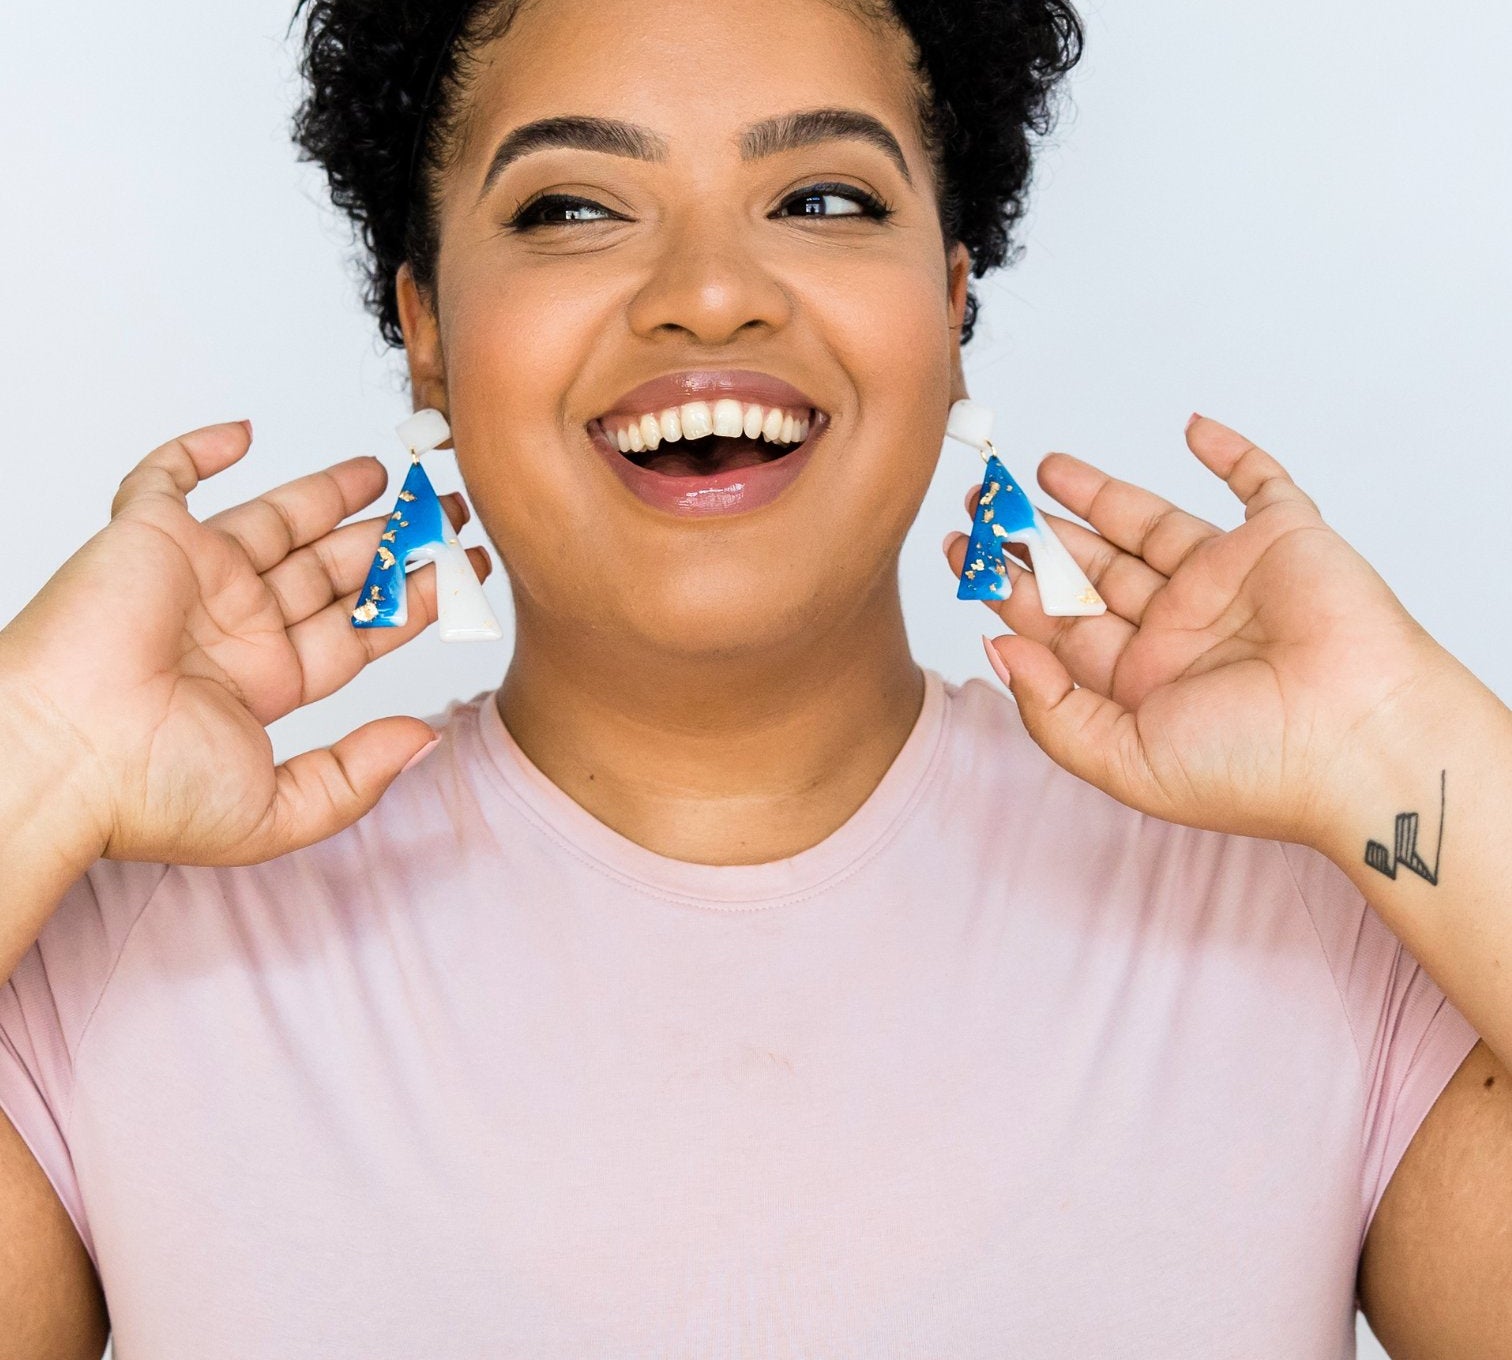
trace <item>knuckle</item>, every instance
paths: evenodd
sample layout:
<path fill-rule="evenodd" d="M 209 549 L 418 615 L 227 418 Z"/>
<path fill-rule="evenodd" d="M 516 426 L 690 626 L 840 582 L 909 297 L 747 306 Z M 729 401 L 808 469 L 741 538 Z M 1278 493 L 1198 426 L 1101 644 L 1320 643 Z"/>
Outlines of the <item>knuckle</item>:
<path fill-rule="evenodd" d="M 382 653 L 379 634 L 386 634 L 395 630 L 390 629 L 348 628 L 349 632 L 356 635 L 357 643 L 363 654 L 363 664 L 369 663 L 377 659 Z M 347 612 L 350 616 L 351 609 L 355 609 L 357 601 L 354 597 Z"/>
<path fill-rule="evenodd" d="M 294 603 L 288 592 L 288 588 L 277 578 L 265 577 L 265 585 L 273 599 L 275 604 L 286 623 L 294 621 L 296 617 Z"/>
<path fill-rule="evenodd" d="M 298 529 L 291 512 L 282 499 L 273 497 L 264 497 L 261 502 L 271 510 L 286 539 L 285 554 L 298 542 Z"/>
<path fill-rule="evenodd" d="M 1114 574 L 1123 555 L 1110 544 L 1096 548 L 1088 565 L 1088 577 L 1095 583 L 1100 583 Z"/>
<path fill-rule="evenodd" d="M 1151 511 L 1144 519 L 1141 525 L 1138 538 L 1142 550 L 1152 546 L 1163 527 L 1169 524 L 1172 507 L 1162 506 Z"/>
<path fill-rule="evenodd" d="M 1104 502 L 1111 485 L 1111 480 L 1105 480 L 1099 485 L 1090 498 L 1086 518 L 1095 524 L 1101 517 L 1104 509 Z"/>

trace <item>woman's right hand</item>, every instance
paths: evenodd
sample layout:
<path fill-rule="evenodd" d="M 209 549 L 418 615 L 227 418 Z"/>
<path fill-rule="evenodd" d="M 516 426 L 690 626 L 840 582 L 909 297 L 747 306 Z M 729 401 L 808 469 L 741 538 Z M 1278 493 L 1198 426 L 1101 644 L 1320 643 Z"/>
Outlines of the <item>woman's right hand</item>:
<path fill-rule="evenodd" d="M 275 767 L 267 724 L 344 686 L 370 661 L 405 644 L 437 617 L 433 564 L 407 576 L 409 622 L 400 628 L 356 629 L 349 618 L 382 532 L 382 517 L 335 527 L 383 492 L 388 476 L 378 459 L 360 456 L 300 478 L 199 522 L 185 500 L 198 483 L 237 462 L 251 445 L 250 425 L 232 422 L 198 429 L 155 449 L 124 478 L 112 503 L 110 523 L 69 559 L 0 635 L 0 686 L 8 726 L 25 721 L 28 744 L 62 745 L 72 777 L 56 795 L 102 855 L 116 859 L 204 865 L 254 864 L 327 838 L 365 814 L 407 762 L 434 734 L 422 719 L 395 716 L 364 724 L 327 749 L 305 752 Z M 455 528 L 466 522 L 467 509 L 457 494 L 441 498 Z M 484 548 L 467 549 L 481 578 L 492 566 Z"/>

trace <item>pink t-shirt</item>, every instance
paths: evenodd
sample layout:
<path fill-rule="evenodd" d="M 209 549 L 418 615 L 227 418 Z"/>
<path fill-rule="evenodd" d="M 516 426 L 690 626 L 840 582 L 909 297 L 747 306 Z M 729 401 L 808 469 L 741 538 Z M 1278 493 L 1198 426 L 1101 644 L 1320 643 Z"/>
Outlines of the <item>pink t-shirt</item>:
<path fill-rule="evenodd" d="M 385 1360 L 516 1356 L 539 1360 L 1131 1357 L 1352 1357 L 1355 1280 L 1364 1231 L 1407 1142 L 1477 1037 L 1335 865 L 1300 847 L 1189 829 L 1138 814 L 1058 768 L 1029 740 L 1007 695 L 980 679 L 957 686 L 931 671 L 917 725 L 871 798 L 833 836 L 790 859 L 751 866 L 704 866 L 662 858 L 602 825 L 527 763 L 486 693 L 446 709 L 444 742 L 347 832 L 264 865 L 219 869 L 99 861 L 67 896 L 0 996 L 0 1102 L 45 1168 L 96 1261 L 110 1306 L 117 1360 Z"/>

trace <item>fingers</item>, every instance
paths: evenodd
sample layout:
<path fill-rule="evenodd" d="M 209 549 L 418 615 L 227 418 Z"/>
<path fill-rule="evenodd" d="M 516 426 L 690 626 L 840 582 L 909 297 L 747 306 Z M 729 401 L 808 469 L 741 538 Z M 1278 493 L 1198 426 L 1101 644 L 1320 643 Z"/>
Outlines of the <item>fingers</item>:
<path fill-rule="evenodd" d="M 1162 795 L 1146 760 L 1133 713 L 1090 687 L 1077 687 L 1066 667 L 1044 646 L 1026 637 L 998 637 L 988 645 L 1010 676 L 1009 686 L 1028 734 L 1058 765 L 1132 807 L 1158 806 Z"/>
<path fill-rule="evenodd" d="M 113 518 L 128 506 L 154 496 L 166 496 L 182 504 L 200 481 L 222 471 L 239 460 L 251 445 L 251 423 L 243 421 L 215 424 L 187 433 L 162 445 L 147 455 L 123 478 L 111 504 L 110 514 Z"/>
<path fill-rule="evenodd" d="M 1282 501 L 1296 503 L 1317 513 L 1317 505 L 1295 483 L 1277 460 L 1231 428 L 1211 418 L 1199 415 L 1189 424 L 1186 435 L 1189 446 L 1203 464 L 1225 481 L 1244 506 L 1246 521 L 1270 504 Z"/>
<path fill-rule="evenodd" d="M 1032 573 L 1008 557 L 1007 568 L 1011 593 L 1006 601 L 984 601 L 1015 634 L 1032 639 L 1052 652 L 1078 684 L 1086 685 L 1102 693 L 1110 693 L 1117 663 L 1139 628 L 1121 615 L 1112 599 L 1105 595 L 1110 612 L 1096 616 L 1053 617 L 1044 615 L 1036 581 Z M 952 539 L 946 555 L 958 577 L 965 561 L 966 535 Z M 1086 564 L 1067 534 L 1065 542 L 1085 568 Z"/>
<path fill-rule="evenodd" d="M 1058 501 L 1093 526 L 1105 539 L 1145 562 L 1166 577 L 1172 576 L 1191 552 L 1203 542 L 1224 532 L 1217 527 L 1183 510 L 1146 489 L 1118 479 L 1069 454 L 1058 452 L 1047 455 L 1039 467 L 1039 484 Z"/>
<path fill-rule="evenodd" d="M 298 656 L 303 678 L 303 691 L 298 705 L 310 704 L 344 686 L 370 662 L 403 646 L 437 619 L 437 611 L 434 563 L 427 562 L 405 576 L 407 622 L 400 627 L 355 628 L 350 617 L 358 602 L 359 586 L 319 611 L 288 628 L 287 635 Z M 487 552 L 479 545 L 465 550 L 480 580 L 485 580 L 492 568 Z"/>
<path fill-rule="evenodd" d="M 1168 579 L 1144 561 L 1121 550 L 1100 535 L 1064 517 L 1042 512 L 1047 523 L 1091 581 L 1111 611 L 1138 625 L 1151 598 Z M 974 515 L 981 488 L 979 484 L 966 493 L 967 514 Z M 1005 546 L 1020 561 L 1028 561 L 1028 551 L 1023 545 L 1014 543 Z"/>
<path fill-rule="evenodd" d="M 428 744 L 435 733 L 420 719 L 394 716 L 367 722 L 330 747 L 297 755 L 276 768 L 276 794 L 263 826 L 249 838 L 246 853 L 257 857 L 245 862 L 256 862 L 311 845 L 346 828 L 370 811 L 410 758 Z"/>
<path fill-rule="evenodd" d="M 266 572 L 295 551 L 327 534 L 334 526 L 374 500 L 384 489 L 388 475 L 381 461 L 370 456 L 360 456 L 292 480 L 249 501 L 217 513 L 203 522 L 235 539 L 259 574 Z"/>
<path fill-rule="evenodd" d="M 286 627 L 302 621 L 329 605 L 333 600 L 361 587 L 370 566 L 387 517 L 379 517 L 339 527 L 292 553 L 263 573 L 263 580 L 279 604 Z M 452 528 L 460 529 L 471 517 L 460 493 L 452 492 L 439 497 Z"/>

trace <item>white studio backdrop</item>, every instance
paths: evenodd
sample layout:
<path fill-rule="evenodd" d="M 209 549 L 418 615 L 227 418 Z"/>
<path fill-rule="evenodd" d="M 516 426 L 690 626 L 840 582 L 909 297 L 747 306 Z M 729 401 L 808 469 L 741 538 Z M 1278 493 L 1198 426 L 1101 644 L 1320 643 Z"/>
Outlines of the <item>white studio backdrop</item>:
<path fill-rule="evenodd" d="M 1512 8 L 1484 0 L 1431 12 L 1401 0 L 1278 0 L 1265 6 L 1217 6 L 1186 0 L 1083 0 L 1088 44 L 1055 132 L 1041 149 L 1019 265 L 980 285 L 984 317 L 967 359 L 972 395 L 998 408 L 1001 451 L 1025 475 L 1047 451 L 1061 448 L 1152 488 L 1226 527 L 1239 521 L 1239 504 L 1186 450 L 1181 429 L 1193 408 L 1230 423 L 1276 454 L 1428 629 L 1505 699 L 1512 698 L 1511 590 L 1512 440 L 1512 104 L 1505 96 Z M 391 486 L 364 514 L 384 513 L 405 465 L 392 428 L 409 409 L 399 358 L 385 353 L 358 302 L 346 228 L 327 206 L 319 173 L 296 161 L 287 122 L 297 95 L 287 0 L 84 4 L 11 8 L 0 22 L 0 109 L 7 159 L 1 227 L 8 553 L 0 600 L 2 625 L 104 521 L 120 477 L 156 443 L 212 420 L 252 417 L 258 440 L 245 460 L 194 494 L 202 516 L 312 469 L 364 452 L 385 459 Z M 499 683 L 510 644 L 443 644 L 432 629 L 330 698 L 281 720 L 271 731 L 281 759 L 386 713 L 429 714 Z M 980 605 L 958 603 L 938 545 L 946 529 L 966 527 L 960 500 L 980 468 L 974 454 L 950 444 L 903 556 L 904 599 L 917 658 L 957 680 L 988 673 L 977 636 L 996 622 Z M 509 594 L 497 570 L 487 590 L 508 632 Z M 430 459 L 440 491 L 461 485 L 446 454 Z M 1362 1325 L 1362 1355 L 1383 1355 Z"/>

